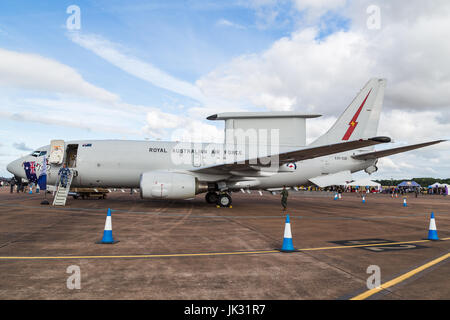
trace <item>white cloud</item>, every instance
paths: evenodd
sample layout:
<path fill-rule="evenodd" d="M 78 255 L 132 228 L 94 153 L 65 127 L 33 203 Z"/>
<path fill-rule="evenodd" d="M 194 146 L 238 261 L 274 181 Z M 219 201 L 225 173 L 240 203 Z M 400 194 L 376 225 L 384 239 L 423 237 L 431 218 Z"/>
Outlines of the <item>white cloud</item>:
<path fill-rule="evenodd" d="M 16 97 L 6 100 L 2 97 L 0 102 L 8 111 L 0 111 L 0 117 L 21 122 L 28 122 L 86 130 L 98 133 L 99 132 L 151 138 L 190 141 L 218 141 L 217 137 L 222 136 L 222 130 L 198 120 L 198 118 L 187 115 L 178 115 L 164 112 L 155 107 L 128 104 L 123 102 L 118 102 L 112 105 L 101 104 L 88 100 L 62 98 L 58 99 L 40 99 L 36 98 L 30 99 L 21 99 Z M 54 137 L 50 135 L 49 139 Z"/>
<path fill-rule="evenodd" d="M 120 100 L 119 96 L 84 80 L 82 76 L 74 69 L 57 61 L 33 54 L 22 53 L 0 49 L 0 87 L 2 87 L 0 101 L 0 117 L 21 122 L 28 122 L 82 129 L 91 131 L 138 136 L 168 137 L 169 133 L 164 129 L 170 129 L 188 127 L 182 118 L 162 111 L 154 107 L 129 104 Z M 132 67 L 142 67 L 144 72 L 148 71 L 147 65 L 141 66 L 139 62 Z M 16 143 L 15 147 L 24 150 L 25 146 Z M 181 81 L 174 81 L 175 90 L 179 89 L 178 85 Z M 39 98 L 33 96 L 33 92 L 39 92 Z M 27 95 L 34 98 L 24 98 L 24 89 Z M 124 63 L 131 65 L 132 61 L 128 60 Z M 109 51 L 104 47 L 98 50 Z M 186 123 L 193 123 L 192 119 Z M 158 117 L 152 117 L 156 113 Z"/>
<path fill-rule="evenodd" d="M 77 71 L 70 67 L 53 60 L 35 54 L 21 53 L 0 48 L 0 86 L 17 88 L 31 90 L 37 90 L 56 93 L 60 93 L 75 96 L 80 96 L 102 101 L 109 102 L 117 101 L 120 98 L 115 94 L 91 84 L 83 79 Z"/>
<path fill-rule="evenodd" d="M 92 117 L 88 117 L 81 115 L 77 115 L 76 111 L 72 112 L 64 112 L 53 114 L 30 113 L 26 112 L 6 112 L 0 111 L 0 116 L 4 118 L 8 118 L 15 121 L 36 123 L 48 125 L 52 125 L 69 128 L 76 128 L 90 131 L 129 134 L 138 134 L 142 133 L 138 129 L 134 129 L 136 124 L 137 123 L 133 123 L 133 126 L 126 126 L 120 120 L 120 118 L 116 119 L 107 119 L 100 113 L 91 113 Z M 48 139 L 54 138 L 50 133 Z"/>
<path fill-rule="evenodd" d="M 204 97 L 198 88 L 188 82 L 180 80 L 172 76 L 150 64 L 130 55 L 125 54 L 123 48 L 97 35 L 82 34 L 77 32 L 72 32 L 68 34 L 72 41 L 89 50 L 122 70 L 154 85 L 191 98 L 199 101 L 203 101 Z"/>
<path fill-rule="evenodd" d="M 260 53 L 243 55 L 235 58 L 225 65 L 221 66 L 200 78 L 197 83 L 206 96 L 232 100 L 238 105 L 248 104 L 273 110 L 298 109 L 336 115 L 348 105 L 355 94 L 369 78 L 377 76 L 389 79 L 386 91 L 386 107 L 422 110 L 432 107 L 437 108 L 449 108 L 450 101 L 450 42 L 442 40 L 450 38 L 450 2 L 434 1 L 432 5 L 419 1 L 411 1 L 407 7 L 408 16 L 399 9 L 399 2 L 390 2 L 389 6 L 381 7 L 382 21 L 381 30 L 369 30 L 366 26 L 368 1 L 345 4 L 345 12 L 341 9 L 345 1 L 300 1 L 301 8 L 337 9 L 337 13 L 352 21 L 350 30 L 334 33 L 323 39 L 318 38 L 319 29 L 313 27 L 292 32 L 290 36 L 279 39 L 268 49 Z"/>
<path fill-rule="evenodd" d="M 216 23 L 217 26 L 229 27 L 239 29 L 245 29 L 245 27 L 237 23 L 230 21 L 226 19 L 222 18 L 223 19 L 219 19 Z"/>
<path fill-rule="evenodd" d="M 306 143 L 308 144 L 312 142 L 318 138 L 320 136 L 327 132 L 335 122 L 338 119 L 335 117 L 319 117 L 321 118 L 312 119 L 308 119 L 306 122 L 306 134 L 307 132 Z"/>
<path fill-rule="evenodd" d="M 389 169 L 387 170 L 392 170 L 399 171 L 400 169 L 399 165 L 395 164 L 393 160 L 391 158 L 385 157 L 378 160 L 377 166 L 383 169 L 384 170 Z"/>
<path fill-rule="evenodd" d="M 440 121 L 441 116 L 441 112 L 437 111 L 416 111 L 393 110 L 382 113 L 379 126 L 379 134 L 392 137 L 396 142 L 404 144 L 409 143 L 420 143 L 420 142 L 450 138 L 450 123 Z M 439 144 L 439 145 L 419 150 L 413 152 L 422 152 L 429 153 L 430 148 L 433 150 L 446 149 L 449 147 L 444 144 Z"/>
<path fill-rule="evenodd" d="M 18 143 L 13 143 L 13 147 L 17 149 L 17 150 L 24 151 L 30 151 L 33 149 L 31 148 L 27 146 L 26 146 L 24 142 L 20 142 Z"/>
<path fill-rule="evenodd" d="M 164 113 L 158 110 L 154 110 L 147 113 L 147 124 L 144 128 L 144 132 L 159 139 L 168 136 L 168 130 L 172 130 L 170 136 L 170 141 L 197 142 L 216 142 L 218 143 L 223 142 L 223 130 L 217 128 L 216 126 L 202 122 L 186 115 L 177 115 Z"/>
<path fill-rule="evenodd" d="M 293 0 L 294 6 L 297 10 L 302 11 L 307 10 L 306 20 L 310 23 L 316 22 L 317 19 L 327 12 L 331 10 L 335 10 L 342 7 L 346 5 L 346 0 Z"/>
<path fill-rule="evenodd" d="M 191 121 L 185 122 L 185 126 L 175 130 L 172 132 L 171 139 L 173 141 L 194 142 L 217 143 L 223 143 L 224 139 L 224 130 L 213 125 L 205 123 L 201 121 L 197 120 L 189 120 Z"/>
<path fill-rule="evenodd" d="M 181 118 L 177 116 L 172 114 L 166 114 L 158 110 L 154 110 L 147 113 L 147 122 L 149 126 L 153 129 L 171 128 L 175 128 L 179 126 L 181 124 L 180 122 Z"/>
<path fill-rule="evenodd" d="M 304 111 L 324 112 L 333 114 L 344 109 L 348 105 L 358 89 L 362 87 L 368 79 L 369 70 L 372 63 L 365 53 L 367 45 L 360 34 L 348 32 L 339 32 L 322 41 L 316 40 L 318 29 L 309 28 L 294 33 L 289 37 L 283 38 L 277 41 L 267 50 L 260 54 L 245 55 L 234 59 L 228 64 L 213 71 L 199 79 L 196 83 L 207 97 L 213 97 L 231 100 L 238 105 L 249 104 L 270 110 L 283 110 L 300 109 Z"/>
<path fill-rule="evenodd" d="M 346 0 L 294 0 L 295 6 L 300 10 L 315 8 L 326 10 L 334 9 L 343 6 L 346 2 Z"/>
<path fill-rule="evenodd" d="M 273 27 L 278 28 L 283 25 L 287 22 L 284 18 L 282 14 L 285 13 L 286 7 L 284 6 L 290 6 L 290 0 L 243 0 L 245 1 L 238 0 L 238 4 L 244 7 L 250 8 L 254 10 L 255 18 L 255 26 L 259 29 L 263 30 L 268 29 Z"/>

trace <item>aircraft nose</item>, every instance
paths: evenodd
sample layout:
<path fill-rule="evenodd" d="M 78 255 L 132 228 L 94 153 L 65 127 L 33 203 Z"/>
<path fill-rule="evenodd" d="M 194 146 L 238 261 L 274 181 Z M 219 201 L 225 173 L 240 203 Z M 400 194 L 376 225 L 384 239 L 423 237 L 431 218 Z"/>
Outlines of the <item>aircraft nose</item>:
<path fill-rule="evenodd" d="M 23 171 L 20 159 L 18 159 L 13 161 L 7 165 L 7 170 L 11 173 L 16 176 L 22 176 L 24 172 Z"/>

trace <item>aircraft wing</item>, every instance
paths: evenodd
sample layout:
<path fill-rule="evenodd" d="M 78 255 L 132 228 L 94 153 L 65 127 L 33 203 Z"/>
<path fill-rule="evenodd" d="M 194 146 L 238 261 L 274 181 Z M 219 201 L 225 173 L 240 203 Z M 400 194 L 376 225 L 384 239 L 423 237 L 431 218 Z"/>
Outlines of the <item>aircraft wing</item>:
<path fill-rule="evenodd" d="M 375 138 L 363 139 L 338 143 L 314 147 L 308 147 L 296 150 L 254 159 L 250 159 L 203 167 L 198 169 L 191 170 L 192 172 L 196 172 L 208 174 L 232 174 L 231 171 L 237 171 L 241 170 L 254 171 L 254 166 L 264 166 L 269 167 L 270 163 L 268 164 L 267 158 L 269 158 L 276 162 L 277 165 L 305 160 L 347 151 L 357 149 L 382 143 L 386 143 L 392 140 L 388 137 L 373 137 Z"/>
<path fill-rule="evenodd" d="M 357 160 L 368 160 L 375 159 L 392 155 L 424 147 L 432 145 L 446 141 L 447 140 L 438 140 L 434 141 L 417 144 L 401 147 L 384 150 L 367 153 L 355 155 L 351 157 Z"/>

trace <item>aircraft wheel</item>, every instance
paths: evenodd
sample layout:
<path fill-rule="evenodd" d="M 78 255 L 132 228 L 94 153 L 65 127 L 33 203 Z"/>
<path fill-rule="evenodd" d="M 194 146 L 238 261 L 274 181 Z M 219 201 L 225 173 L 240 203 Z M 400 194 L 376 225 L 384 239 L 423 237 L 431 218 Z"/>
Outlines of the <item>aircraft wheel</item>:
<path fill-rule="evenodd" d="M 221 194 L 218 199 L 217 204 L 221 206 L 222 207 L 230 207 L 232 202 L 231 196 L 227 194 Z"/>
<path fill-rule="evenodd" d="M 210 204 L 214 204 L 217 203 L 218 199 L 218 194 L 214 192 L 208 192 L 205 196 L 205 198 L 206 202 Z"/>

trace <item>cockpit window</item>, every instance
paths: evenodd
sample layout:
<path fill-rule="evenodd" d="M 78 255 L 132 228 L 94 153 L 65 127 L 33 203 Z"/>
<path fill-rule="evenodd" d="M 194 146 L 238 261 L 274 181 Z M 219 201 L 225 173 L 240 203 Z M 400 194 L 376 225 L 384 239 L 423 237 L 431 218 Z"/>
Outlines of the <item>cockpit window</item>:
<path fill-rule="evenodd" d="M 41 151 L 38 150 L 34 151 L 31 155 L 31 156 L 36 157 L 42 156 L 47 154 L 47 151 Z"/>

